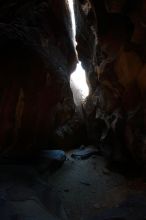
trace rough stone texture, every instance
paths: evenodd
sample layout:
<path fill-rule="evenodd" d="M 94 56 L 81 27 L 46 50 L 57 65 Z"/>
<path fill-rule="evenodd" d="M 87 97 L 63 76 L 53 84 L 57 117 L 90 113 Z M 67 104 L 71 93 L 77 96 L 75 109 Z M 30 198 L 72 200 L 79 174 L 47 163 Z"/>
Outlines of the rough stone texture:
<path fill-rule="evenodd" d="M 48 146 L 53 130 L 55 130 L 55 122 L 59 102 L 62 107 L 68 98 L 72 110 L 67 110 L 68 114 L 74 110 L 73 100 L 69 84 L 69 77 L 75 66 L 76 58 L 71 37 L 71 24 L 68 10 L 64 1 L 47 0 L 41 1 L 22 1 L 10 0 L 8 1 L 0 1 L 0 67 L 1 71 L 0 82 L 0 149 L 5 155 L 8 152 L 16 152 L 19 154 L 31 154 L 36 149 L 44 146 Z M 57 126 L 61 125 L 61 120 L 67 120 L 59 117 Z"/>
<path fill-rule="evenodd" d="M 98 41 L 97 52 L 96 85 L 91 95 L 87 101 L 85 112 L 87 116 L 87 124 L 89 129 L 91 140 L 99 146 L 99 144 L 104 152 L 117 161 L 125 161 L 127 155 L 131 156 L 137 163 L 142 164 L 146 161 L 145 154 L 146 145 L 145 120 L 145 91 L 146 87 L 145 78 L 145 58 L 146 52 L 145 41 L 146 37 L 145 20 L 145 1 L 139 1 L 121 0 L 115 1 L 113 0 L 97 1 L 92 0 L 94 6 L 97 18 L 97 35 Z M 108 150 L 105 148 L 108 144 Z M 127 148 L 127 153 L 125 153 Z"/>
<path fill-rule="evenodd" d="M 146 5 L 144 0 L 139 1 L 123 0 L 107 0 L 103 1 L 75 0 L 75 12 L 77 24 L 77 50 L 79 57 L 87 73 L 87 78 L 90 88 L 90 95 L 83 107 L 83 111 L 85 119 L 83 122 L 75 113 L 75 108 L 72 95 L 69 84 L 69 76 L 74 69 L 76 64 L 76 56 L 72 40 L 71 22 L 68 9 L 65 1 L 49 0 L 39 1 L 24 1 L 8 0 L 6 1 L 0 1 L 0 67 L 1 71 L 0 82 L 0 149 L 3 154 L 16 152 L 24 155 L 34 153 L 37 149 L 51 145 L 63 146 L 72 144 L 73 147 L 82 140 L 92 142 L 100 147 L 109 156 L 118 161 L 122 161 L 126 157 L 130 155 L 136 162 L 141 163 L 145 162 L 146 158 L 146 144 L 145 127 L 146 121 L 145 117 L 146 107 L 145 97 L 146 91 L 145 75 L 146 69 L 146 48 L 145 44 L 146 34 Z M 127 149 L 126 155 L 122 156 Z"/>

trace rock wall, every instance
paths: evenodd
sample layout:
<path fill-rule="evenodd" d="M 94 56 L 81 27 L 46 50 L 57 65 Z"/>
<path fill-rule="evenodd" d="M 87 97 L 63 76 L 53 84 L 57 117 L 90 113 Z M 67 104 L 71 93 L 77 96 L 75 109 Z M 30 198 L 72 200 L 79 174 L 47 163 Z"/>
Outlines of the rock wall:
<path fill-rule="evenodd" d="M 116 0 L 106 0 L 104 1 L 92 0 L 97 17 L 97 31 L 98 41 L 97 52 L 96 75 L 97 80 L 96 87 L 90 98 L 89 102 L 90 108 L 86 110 L 88 116 L 89 132 L 91 133 L 90 137 L 96 144 L 101 146 L 101 150 L 109 157 L 116 161 L 124 161 L 131 156 L 137 163 L 142 164 L 146 162 L 146 125 L 145 120 L 146 104 L 145 100 L 146 84 L 146 22 L 146 1 Z M 94 132 L 90 129 L 93 128 Z"/>
<path fill-rule="evenodd" d="M 146 103 L 145 99 L 146 87 L 146 13 L 146 4 L 145 0 L 136 1 L 128 0 L 75 0 L 75 12 L 77 23 L 77 50 L 87 74 L 90 91 L 90 95 L 83 105 L 83 111 L 85 119 L 82 123 L 75 113 L 75 108 L 69 82 L 69 77 L 76 65 L 76 55 L 73 46 L 71 24 L 69 13 L 65 0 L 60 1 L 56 0 L 38 0 L 24 1 L 8 0 L 6 1 L 0 1 L 0 113 L 0 151 L 2 155 L 12 154 L 19 155 L 34 154 L 38 149 L 52 145 L 64 146 L 64 139 L 68 143 L 74 142 L 77 143 L 79 135 L 82 142 L 86 142 L 96 144 L 106 156 L 116 161 L 125 161 L 131 157 L 135 162 L 144 164 L 146 160 Z"/>
<path fill-rule="evenodd" d="M 39 148 L 49 146 L 53 130 L 62 123 L 61 120 L 67 120 L 60 117 L 56 118 L 59 111 L 59 106 L 67 102 L 71 103 L 67 111 L 70 115 L 74 108 L 72 95 L 69 84 L 69 76 L 75 67 L 76 57 L 71 36 L 71 23 L 68 9 L 64 0 L 60 1 L 56 0 L 48 0 L 40 1 L 32 0 L 26 1 L 8 0 L 6 1 L 0 1 L 0 149 L 1 155 L 14 154 L 23 155 L 30 154 L 34 154 Z"/>

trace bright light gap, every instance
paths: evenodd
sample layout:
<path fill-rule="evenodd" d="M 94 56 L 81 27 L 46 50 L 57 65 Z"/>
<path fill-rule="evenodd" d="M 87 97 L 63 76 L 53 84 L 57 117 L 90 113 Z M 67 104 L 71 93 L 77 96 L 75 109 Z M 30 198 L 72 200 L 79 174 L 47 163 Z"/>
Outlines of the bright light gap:
<path fill-rule="evenodd" d="M 84 70 L 80 61 L 78 61 L 75 71 L 71 74 L 70 81 L 70 83 L 72 90 L 74 98 L 74 100 L 77 99 L 75 100 L 80 100 L 80 102 L 84 101 L 89 94 L 89 88 L 87 84 L 86 75 L 85 70 Z M 74 0 L 67 0 L 68 2 L 71 18 L 72 23 L 73 39 L 75 49 L 78 59 L 78 54 L 76 50 L 77 43 L 76 40 L 76 25 L 74 9 Z M 76 101 L 74 102 L 77 103 Z"/>

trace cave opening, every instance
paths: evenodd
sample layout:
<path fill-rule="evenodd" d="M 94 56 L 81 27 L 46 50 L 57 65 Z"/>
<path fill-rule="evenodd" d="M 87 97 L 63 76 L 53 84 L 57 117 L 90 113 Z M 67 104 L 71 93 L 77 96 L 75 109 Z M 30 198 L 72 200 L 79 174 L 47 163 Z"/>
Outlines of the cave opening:
<path fill-rule="evenodd" d="M 76 21 L 74 7 L 74 0 L 68 0 L 67 3 L 69 8 L 71 20 L 72 26 L 72 38 L 77 58 L 77 64 L 73 73 L 71 74 L 70 79 L 70 85 L 73 93 L 74 101 L 76 105 L 76 106 L 80 106 L 84 101 L 89 94 L 89 88 L 87 83 L 86 74 L 85 70 L 83 69 L 81 61 L 79 60 L 78 53 L 76 47 L 77 47 L 76 34 Z"/>
<path fill-rule="evenodd" d="M 0 220 L 109 220 L 113 219 L 130 220 L 146 220 L 146 186 L 145 182 L 146 154 L 146 104 L 145 100 L 146 88 L 146 5 L 145 0 L 58 0 L 0 0 L 0 7 Z"/>

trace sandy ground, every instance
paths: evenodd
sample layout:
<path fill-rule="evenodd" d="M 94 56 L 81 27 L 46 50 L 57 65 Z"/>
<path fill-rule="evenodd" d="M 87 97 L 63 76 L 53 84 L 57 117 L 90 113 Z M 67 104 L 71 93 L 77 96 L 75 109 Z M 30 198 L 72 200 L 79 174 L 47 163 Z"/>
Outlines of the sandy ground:
<path fill-rule="evenodd" d="M 139 193 L 144 185 L 140 180 L 126 180 L 122 175 L 110 171 L 106 169 L 106 162 L 102 157 L 98 156 L 85 160 L 75 160 L 68 156 L 68 160 L 55 172 L 51 174 L 48 172 L 42 173 L 38 172 L 38 167 L 34 166 L 19 165 L 0 165 L 0 220 L 53 220 L 57 219 L 64 220 L 83 220 L 90 219 L 102 210 L 111 207 L 117 207 L 121 201 L 125 200 L 128 196 L 134 192 Z"/>
<path fill-rule="evenodd" d="M 92 157 L 86 160 L 74 160 L 69 157 L 69 160 L 65 162 L 61 169 L 49 177 L 48 182 L 52 187 L 52 191 L 60 197 L 64 208 L 69 220 L 73 220 L 74 219 L 79 220 L 86 219 L 90 218 L 95 215 L 102 209 L 108 207 L 114 207 L 123 200 L 124 200 L 129 192 L 129 188 L 127 186 L 127 182 L 124 177 L 118 174 L 108 171 L 105 166 L 106 164 L 102 157 Z"/>

